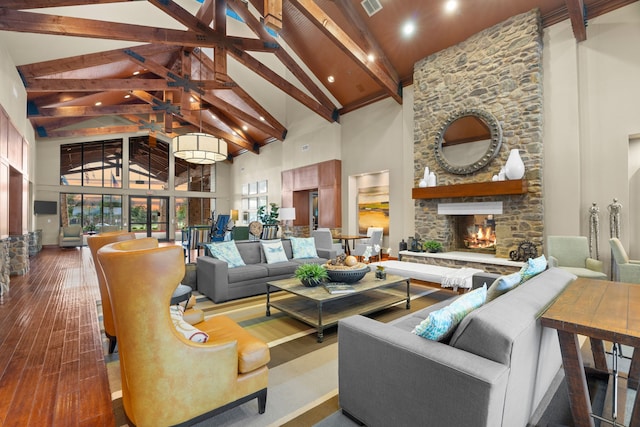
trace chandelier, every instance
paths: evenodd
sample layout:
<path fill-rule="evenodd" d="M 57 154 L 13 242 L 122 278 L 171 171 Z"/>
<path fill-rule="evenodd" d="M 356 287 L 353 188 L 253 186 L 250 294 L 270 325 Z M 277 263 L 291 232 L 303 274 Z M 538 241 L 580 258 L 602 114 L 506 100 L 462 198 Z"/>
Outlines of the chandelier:
<path fill-rule="evenodd" d="M 222 161 L 227 159 L 228 149 L 226 141 L 218 137 L 202 132 L 202 97 L 198 97 L 200 106 L 199 111 L 199 131 L 177 136 L 173 139 L 172 150 L 175 157 L 196 164 L 212 164 L 218 161 Z M 199 60 L 199 77 L 202 81 L 202 50 L 198 48 Z"/>
<path fill-rule="evenodd" d="M 227 144 L 223 139 L 204 133 L 195 132 L 177 136 L 173 140 L 172 148 L 174 156 L 177 158 L 183 159 L 188 162 L 198 164 L 212 164 L 218 161 L 222 161 L 227 159 Z"/>

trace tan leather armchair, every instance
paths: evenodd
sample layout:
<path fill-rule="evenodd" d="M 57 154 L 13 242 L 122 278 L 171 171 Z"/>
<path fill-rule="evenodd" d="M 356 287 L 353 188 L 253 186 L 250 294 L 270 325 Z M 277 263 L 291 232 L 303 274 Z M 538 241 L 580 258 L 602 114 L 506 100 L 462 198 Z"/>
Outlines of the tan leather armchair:
<path fill-rule="evenodd" d="M 184 276 L 185 268 L 182 248 L 175 245 L 159 247 L 156 238 L 144 238 L 113 243 L 102 247 L 97 254 L 104 273 L 113 311 L 119 346 L 124 410 L 131 422 L 138 426 L 163 426 L 197 421 L 257 397 L 260 414 L 265 411 L 268 377 L 269 350 L 267 344 L 252 336 L 232 320 L 224 316 L 216 316 L 196 326 L 210 336 L 206 343 L 196 343 L 188 340 L 176 330 L 171 320 L 168 307 L 171 296 L 177 284 Z M 198 375 L 191 375 L 191 368 L 198 366 Z"/>
<path fill-rule="evenodd" d="M 95 235 L 87 237 L 87 243 L 90 249 L 92 256 L 97 276 L 101 298 L 103 314 L 103 322 L 105 334 L 109 341 L 109 354 L 114 353 L 117 342 L 112 310 L 102 270 L 97 258 L 97 253 L 100 248 L 107 244 L 113 243 L 118 241 L 131 240 L 136 238 L 135 233 L 124 231 L 115 231 Z"/>

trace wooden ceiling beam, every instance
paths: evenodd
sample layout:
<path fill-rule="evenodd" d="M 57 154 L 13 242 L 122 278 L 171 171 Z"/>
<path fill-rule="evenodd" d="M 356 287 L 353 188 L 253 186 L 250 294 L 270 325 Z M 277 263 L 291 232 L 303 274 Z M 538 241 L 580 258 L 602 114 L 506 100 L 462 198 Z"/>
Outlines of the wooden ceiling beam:
<path fill-rule="evenodd" d="M 97 67 L 123 61 L 129 59 L 122 56 L 125 49 L 115 49 L 113 50 L 81 55 L 59 59 L 45 61 L 18 66 L 18 70 L 24 79 L 43 77 L 92 67 Z M 136 46 L 136 52 L 145 57 L 179 50 L 177 46 L 154 44 L 148 44 L 146 45 Z"/>
<path fill-rule="evenodd" d="M 47 137 L 52 138 L 61 138 L 84 137 L 122 133 L 133 133 L 140 132 L 139 125 L 122 125 L 120 126 L 97 127 L 81 129 L 67 130 L 58 130 L 47 132 Z"/>
<path fill-rule="evenodd" d="M 587 39 L 586 30 L 586 12 L 583 0 L 565 0 L 574 35 L 577 42 L 581 42 Z"/>
<path fill-rule="evenodd" d="M 95 20 L 12 10 L 13 9 L 0 8 L 0 30 L 41 34 L 60 35 L 146 43 L 159 43 L 172 45 L 197 47 L 202 46 L 213 47 L 219 45 L 249 47 L 266 51 L 272 50 L 267 46 L 254 40 L 220 35 L 211 29 L 202 32 L 200 27 L 196 26 L 197 30 L 185 31 Z"/>
<path fill-rule="evenodd" d="M 354 7 L 354 3 L 348 0 L 334 0 L 336 5 L 343 13 L 349 21 L 350 25 L 356 28 L 357 34 L 362 38 L 359 42 L 365 52 L 373 54 L 377 63 L 382 67 L 394 82 L 400 82 L 400 78 L 396 69 L 395 69 L 366 24 Z"/>
<path fill-rule="evenodd" d="M 388 95 L 401 104 L 402 103 L 401 86 L 399 79 L 395 78 L 376 61 L 370 62 L 368 58 L 369 53 L 365 51 L 342 30 L 313 0 L 289 0 L 289 2 L 299 10 L 304 15 L 337 46 L 346 54 L 350 57 L 379 84 L 387 91 Z"/>
<path fill-rule="evenodd" d="M 310 93 L 323 105 L 334 110 L 335 106 L 332 101 L 295 61 L 284 48 L 280 48 L 275 51 L 275 55 Z M 262 24 L 248 9 L 240 0 L 227 0 L 227 4 L 239 15 L 250 29 L 262 40 L 271 44 L 275 44 L 279 45 L 278 41 L 267 31 Z"/>
<path fill-rule="evenodd" d="M 257 74 L 301 103 L 312 111 L 318 114 L 329 122 L 333 122 L 337 120 L 338 114 L 336 109 L 324 105 L 317 101 L 270 69 L 246 52 L 238 49 L 229 49 L 228 53 L 242 64 Z"/>
<path fill-rule="evenodd" d="M 56 7 L 76 6 L 97 4 L 120 3 L 134 0 L 2 0 L 2 7 L 13 9 L 24 9 L 22 10 L 31 9 Z"/>
<path fill-rule="evenodd" d="M 78 117 L 82 116 L 86 117 L 106 115 L 139 114 L 151 114 L 156 112 L 151 106 L 144 104 L 130 104 L 126 105 L 93 106 L 89 107 L 85 106 L 47 107 L 41 108 L 36 112 L 27 112 L 27 118 L 48 117 Z"/>
<path fill-rule="evenodd" d="M 171 89 L 165 79 L 142 79 L 130 78 L 128 79 L 25 79 L 25 87 L 28 92 L 67 92 L 90 91 L 122 91 L 139 90 L 154 91 L 167 90 Z"/>

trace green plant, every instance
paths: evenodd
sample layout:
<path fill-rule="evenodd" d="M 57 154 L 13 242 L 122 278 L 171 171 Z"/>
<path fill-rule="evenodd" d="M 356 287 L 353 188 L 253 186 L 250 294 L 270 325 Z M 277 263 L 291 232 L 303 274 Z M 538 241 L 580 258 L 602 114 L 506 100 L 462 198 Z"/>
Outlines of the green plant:
<path fill-rule="evenodd" d="M 267 206 L 260 206 L 257 211 L 257 217 L 260 222 L 264 225 L 273 225 L 278 224 L 279 208 L 277 204 L 272 202 L 270 205 L 270 209 L 267 213 Z"/>
<path fill-rule="evenodd" d="M 442 247 L 441 243 L 433 240 L 430 240 L 423 243 L 423 249 L 429 252 L 439 252 L 442 248 Z"/>
<path fill-rule="evenodd" d="M 320 282 L 329 278 L 326 269 L 322 265 L 310 263 L 301 265 L 296 269 L 294 274 L 296 278 L 304 282 L 307 281 L 311 281 Z"/>

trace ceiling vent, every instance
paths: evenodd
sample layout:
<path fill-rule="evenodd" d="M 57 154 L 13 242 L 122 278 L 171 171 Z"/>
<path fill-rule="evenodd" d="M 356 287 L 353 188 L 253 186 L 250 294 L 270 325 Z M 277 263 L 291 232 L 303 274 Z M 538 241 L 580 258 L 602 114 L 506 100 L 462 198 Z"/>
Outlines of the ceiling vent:
<path fill-rule="evenodd" d="M 381 3 L 377 0 L 362 0 L 361 4 L 367 13 L 369 17 L 370 17 L 382 9 L 382 7 Z"/>

